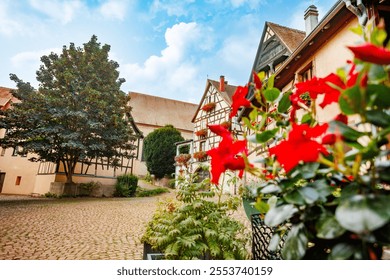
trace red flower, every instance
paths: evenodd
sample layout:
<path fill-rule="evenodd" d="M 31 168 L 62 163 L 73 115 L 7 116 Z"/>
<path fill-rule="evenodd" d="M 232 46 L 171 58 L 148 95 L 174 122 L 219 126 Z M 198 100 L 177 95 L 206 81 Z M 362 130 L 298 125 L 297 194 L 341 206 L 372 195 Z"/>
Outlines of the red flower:
<path fill-rule="evenodd" d="M 365 44 L 358 46 L 351 46 L 347 47 L 354 53 L 355 58 L 359 59 L 363 61 L 381 65 L 386 65 L 390 64 L 390 51 L 382 47 L 379 47 L 374 45 L 370 43 L 365 43 Z"/>
<path fill-rule="evenodd" d="M 287 140 L 284 140 L 277 145 L 269 149 L 270 156 L 275 155 L 280 164 L 284 167 L 285 171 L 288 172 L 301 162 L 315 162 L 321 153 L 327 155 L 328 153 L 324 146 L 314 139 L 317 138 L 326 132 L 328 128 L 328 124 L 318 125 L 310 128 L 308 124 L 299 125 L 294 123 L 293 124 Z"/>
<path fill-rule="evenodd" d="M 338 114 L 334 120 L 337 121 L 341 122 L 345 124 L 348 124 L 348 116 L 347 116 L 343 114 Z"/>
<path fill-rule="evenodd" d="M 236 115 L 236 114 L 238 110 L 241 106 L 248 107 L 252 106 L 251 105 L 250 101 L 246 99 L 246 97 L 248 93 L 248 86 L 242 87 L 243 86 L 238 86 L 232 98 L 233 103 L 232 104 L 232 110 L 230 114 L 230 118 L 231 118 Z"/>
<path fill-rule="evenodd" d="M 255 84 L 255 88 L 260 90 L 262 87 L 262 82 L 259 77 L 254 71 L 253 74 L 253 79 Z"/>
<path fill-rule="evenodd" d="M 220 125 L 210 125 L 209 127 L 211 131 L 222 137 L 222 140 L 219 144 L 219 146 L 206 152 L 211 158 L 211 183 L 218 184 L 220 176 L 222 173 L 229 169 L 232 170 L 240 170 L 239 177 L 242 177 L 245 166 L 245 161 L 239 154 L 243 152 L 247 154 L 247 144 L 246 140 L 237 140 L 235 141 L 230 133 L 227 129 Z"/>

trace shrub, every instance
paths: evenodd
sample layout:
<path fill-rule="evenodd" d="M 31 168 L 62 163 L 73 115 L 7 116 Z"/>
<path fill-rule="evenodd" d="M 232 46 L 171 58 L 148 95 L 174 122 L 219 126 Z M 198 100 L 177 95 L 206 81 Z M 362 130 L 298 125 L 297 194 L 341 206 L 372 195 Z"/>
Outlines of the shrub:
<path fill-rule="evenodd" d="M 79 186 L 79 196 L 90 196 L 93 191 L 98 188 L 102 187 L 102 185 L 100 182 L 96 182 L 93 181 L 86 183 L 80 183 Z"/>
<path fill-rule="evenodd" d="M 115 189 L 114 196 L 119 197 L 131 197 L 135 195 L 137 189 L 138 183 L 138 177 L 134 175 L 130 174 L 122 174 L 124 175 L 117 176 L 117 182 L 115 186 Z"/>
<path fill-rule="evenodd" d="M 163 178 L 166 174 L 167 175 L 171 174 L 175 172 L 175 168 L 174 164 L 175 162 L 174 158 L 176 154 L 176 148 L 175 143 L 179 142 L 184 140 L 179 131 L 171 125 L 166 125 L 165 127 L 159 128 L 155 130 L 145 137 L 144 144 L 144 154 L 148 171 L 152 174 L 154 174 L 157 179 Z"/>
<path fill-rule="evenodd" d="M 137 197 L 148 197 L 157 195 L 169 192 L 169 190 L 165 188 L 159 188 L 148 190 L 149 189 L 138 188 L 136 194 Z"/>
<path fill-rule="evenodd" d="M 188 179 L 180 179 L 178 188 L 177 200 L 164 202 L 160 204 L 160 206 L 149 223 L 142 241 L 151 245 L 155 249 L 164 253 L 166 259 L 248 259 L 247 247 L 249 240 L 246 235 L 244 226 L 229 215 L 236 210 L 241 201 L 236 197 L 231 197 L 224 201 L 221 200 L 222 193 L 218 191 L 218 197 L 217 201 L 213 199 L 217 194 L 213 190 L 203 191 L 205 189 L 209 189 L 209 184 L 207 179 L 201 183 L 194 183 L 195 178 Z"/>

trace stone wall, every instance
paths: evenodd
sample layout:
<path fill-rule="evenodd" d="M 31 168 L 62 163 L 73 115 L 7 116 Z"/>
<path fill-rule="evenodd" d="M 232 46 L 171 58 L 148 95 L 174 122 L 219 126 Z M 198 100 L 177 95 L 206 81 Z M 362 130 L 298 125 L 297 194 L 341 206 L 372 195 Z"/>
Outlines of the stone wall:
<path fill-rule="evenodd" d="M 114 193 L 115 189 L 115 187 L 111 185 L 102 185 L 98 186 L 91 191 L 91 193 L 90 193 L 85 189 L 80 187 L 79 184 L 72 184 L 60 182 L 52 182 L 50 186 L 50 190 L 49 191 L 50 193 L 58 195 L 58 196 L 63 195 L 69 195 L 74 196 L 83 195 L 95 197 L 112 197 Z"/>

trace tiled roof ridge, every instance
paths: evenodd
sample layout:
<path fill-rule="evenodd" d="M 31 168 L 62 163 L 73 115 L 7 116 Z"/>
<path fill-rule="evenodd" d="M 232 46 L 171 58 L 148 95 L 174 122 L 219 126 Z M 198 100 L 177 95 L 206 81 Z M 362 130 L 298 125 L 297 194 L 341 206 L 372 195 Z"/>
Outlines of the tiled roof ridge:
<path fill-rule="evenodd" d="M 271 25 L 272 25 L 286 29 L 290 29 L 289 30 L 304 34 L 305 34 L 305 31 L 300 30 L 295 28 L 290 27 L 281 25 L 276 23 L 267 21 L 268 24 Z"/>

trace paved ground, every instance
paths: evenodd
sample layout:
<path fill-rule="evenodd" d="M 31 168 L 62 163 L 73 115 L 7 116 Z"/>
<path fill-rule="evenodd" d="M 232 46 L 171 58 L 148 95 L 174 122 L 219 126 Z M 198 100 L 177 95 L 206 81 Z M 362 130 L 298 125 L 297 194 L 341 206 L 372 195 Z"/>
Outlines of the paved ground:
<path fill-rule="evenodd" d="M 144 231 L 145 224 L 150 220 L 156 208 L 157 201 L 173 194 L 166 194 L 157 197 L 137 198 L 108 198 L 94 199 L 90 198 L 78 199 L 31 199 L 17 200 L 21 197 L 0 196 L 0 223 L 0 259 L 19 259 L 32 260 L 66 259 L 87 260 L 108 259 L 112 260 L 121 259 L 142 259 L 143 249 L 140 239 Z"/>
<path fill-rule="evenodd" d="M 143 246 L 140 241 L 145 229 L 146 224 L 151 218 L 157 206 L 158 201 L 174 196 L 173 192 L 159 196 L 140 198 L 98 198 L 45 199 L 25 197 L 0 195 L 0 259 L 47 260 L 55 259 L 92 260 L 142 259 L 143 253 Z M 242 210 L 240 217 L 245 215 Z"/>

